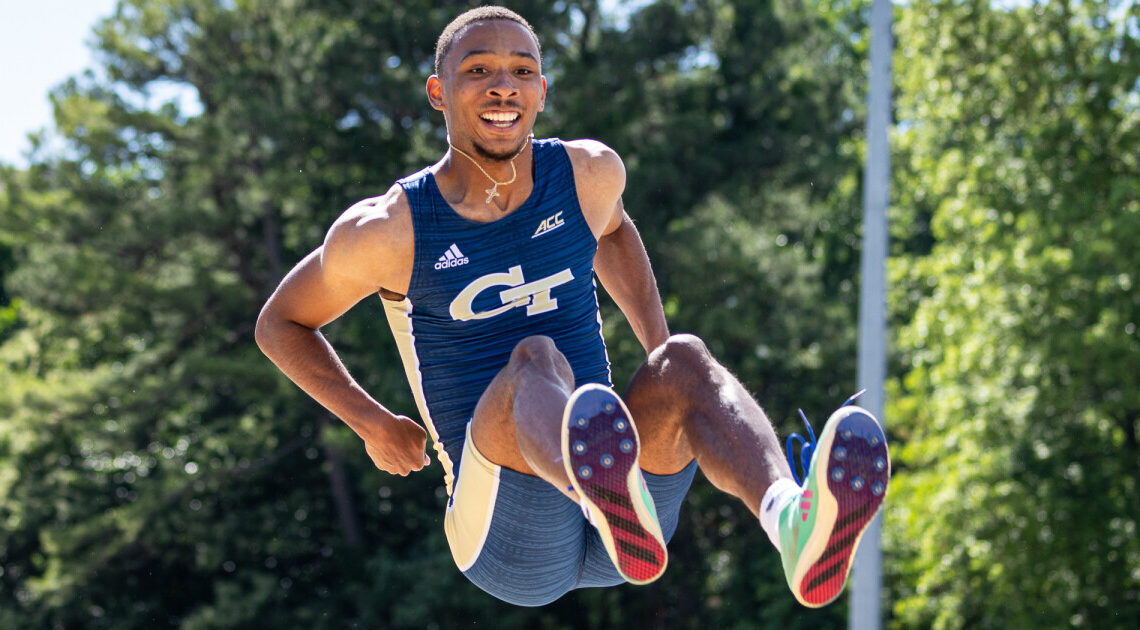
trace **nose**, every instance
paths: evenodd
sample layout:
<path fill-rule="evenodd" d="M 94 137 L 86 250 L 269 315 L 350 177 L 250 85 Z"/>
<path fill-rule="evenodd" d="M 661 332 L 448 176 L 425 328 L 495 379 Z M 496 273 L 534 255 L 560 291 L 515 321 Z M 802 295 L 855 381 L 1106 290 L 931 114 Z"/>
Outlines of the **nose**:
<path fill-rule="evenodd" d="M 519 90 L 515 85 L 509 72 L 498 72 L 495 77 L 488 87 L 488 95 L 497 98 L 509 98 L 518 96 Z"/>

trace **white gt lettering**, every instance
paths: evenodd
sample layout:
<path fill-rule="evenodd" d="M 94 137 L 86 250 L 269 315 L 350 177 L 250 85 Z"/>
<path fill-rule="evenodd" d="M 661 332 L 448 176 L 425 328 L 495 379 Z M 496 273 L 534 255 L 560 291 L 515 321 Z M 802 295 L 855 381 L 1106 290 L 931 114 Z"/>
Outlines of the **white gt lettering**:
<path fill-rule="evenodd" d="M 533 282 L 526 283 L 521 266 L 516 265 L 511 267 L 508 271 L 488 274 L 473 281 L 459 293 L 451 303 L 449 309 L 450 314 L 454 320 L 461 321 L 494 317 L 514 308 L 526 307 L 528 316 L 549 312 L 558 308 L 558 300 L 551 297 L 550 293 L 553 288 L 574 280 L 570 268 Z M 484 312 L 474 312 L 474 302 L 477 296 L 489 289 L 502 286 L 511 287 L 498 292 L 503 305 Z"/>

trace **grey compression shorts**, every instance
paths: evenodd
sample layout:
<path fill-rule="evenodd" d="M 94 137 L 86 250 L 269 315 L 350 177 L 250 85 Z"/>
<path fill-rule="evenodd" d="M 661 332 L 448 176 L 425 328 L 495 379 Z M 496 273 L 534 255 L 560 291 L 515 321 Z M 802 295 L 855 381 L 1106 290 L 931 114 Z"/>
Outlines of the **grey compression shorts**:
<path fill-rule="evenodd" d="M 521 606 L 540 606 L 555 601 L 570 590 L 578 588 L 613 586 L 624 582 L 615 568 L 595 527 L 589 523 L 580 507 L 546 481 L 493 464 L 476 449 L 468 433 L 454 489 L 445 518 L 445 531 L 456 564 L 468 579 L 488 593 L 504 601 Z M 670 475 L 654 475 L 643 471 L 645 482 L 653 498 L 664 538 L 667 542 L 676 530 L 680 506 L 691 485 L 697 465 L 695 460 L 680 472 Z"/>

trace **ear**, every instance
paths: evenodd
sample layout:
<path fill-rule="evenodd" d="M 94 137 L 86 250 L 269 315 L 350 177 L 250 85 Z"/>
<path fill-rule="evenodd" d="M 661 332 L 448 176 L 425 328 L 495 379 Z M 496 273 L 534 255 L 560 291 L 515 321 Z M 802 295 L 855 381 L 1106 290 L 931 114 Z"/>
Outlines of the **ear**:
<path fill-rule="evenodd" d="M 545 75 L 541 75 L 542 96 L 539 103 L 538 111 L 544 111 L 545 103 L 547 92 L 547 80 Z"/>
<path fill-rule="evenodd" d="M 437 74 L 433 74 L 427 80 L 425 88 L 429 103 L 434 110 L 443 111 L 445 110 L 442 94 L 443 85 Z"/>

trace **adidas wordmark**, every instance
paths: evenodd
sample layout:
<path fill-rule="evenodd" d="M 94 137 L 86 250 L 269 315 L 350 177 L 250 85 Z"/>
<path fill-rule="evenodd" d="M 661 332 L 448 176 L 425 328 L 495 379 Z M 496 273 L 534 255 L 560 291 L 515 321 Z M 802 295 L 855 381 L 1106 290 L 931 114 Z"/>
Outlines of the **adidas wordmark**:
<path fill-rule="evenodd" d="M 469 258 L 463 255 L 454 242 L 438 259 L 434 266 L 435 270 L 440 270 L 464 265 L 470 263 Z"/>

